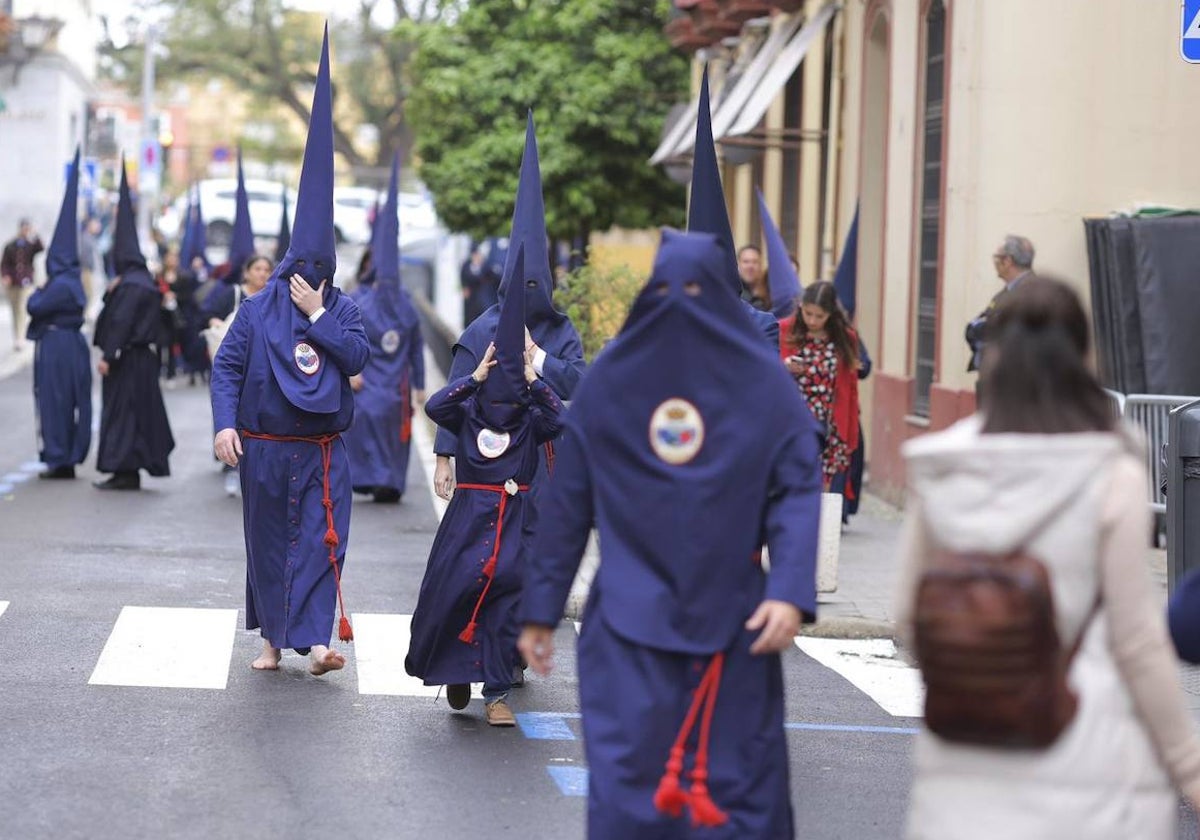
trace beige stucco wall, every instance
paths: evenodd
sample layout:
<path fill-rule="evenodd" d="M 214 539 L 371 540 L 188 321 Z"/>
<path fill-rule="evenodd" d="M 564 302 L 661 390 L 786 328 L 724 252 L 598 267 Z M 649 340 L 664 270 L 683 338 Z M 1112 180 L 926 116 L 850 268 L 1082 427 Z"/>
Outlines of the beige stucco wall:
<path fill-rule="evenodd" d="M 941 337 L 941 382 L 954 387 L 967 387 L 974 379 L 965 374 L 966 348 L 961 336 L 963 324 L 983 307 L 997 287 L 988 257 L 1006 232 L 1028 235 L 1037 247 L 1037 268 L 1072 278 L 1086 295 L 1087 263 L 1082 218 L 1131 206 L 1140 201 L 1188 206 L 1200 205 L 1200 172 L 1191 153 L 1200 134 L 1200 67 L 1185 64 L 1178 55 L 1179 3 L 1138 0 L 1089 0 L 1085 3 L 1025 0 L 985 3 L 952 0 L 950 120 Z"/>

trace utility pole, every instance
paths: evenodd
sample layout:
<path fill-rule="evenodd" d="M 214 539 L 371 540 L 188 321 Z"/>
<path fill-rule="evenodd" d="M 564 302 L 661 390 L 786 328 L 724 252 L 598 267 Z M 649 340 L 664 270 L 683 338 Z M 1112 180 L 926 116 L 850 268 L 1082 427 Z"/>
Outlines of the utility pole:
<path fill-rule="evenodd" d="M 142 139 L 138 155 L 138 235 L 144 250 L 153 240 L 151 233 L 151 217 L 160 187 L 157 174 L 146 159 L 149 150 L 154 150 L 151 154 L 158 155 L 154 126 L 155 90 L 155 48 L 156 30 L 154 24 L 148 24 L 145 33 L 144 56 L 142 79 Z M 159 161 L 152 162 L 157 166 Z"/>

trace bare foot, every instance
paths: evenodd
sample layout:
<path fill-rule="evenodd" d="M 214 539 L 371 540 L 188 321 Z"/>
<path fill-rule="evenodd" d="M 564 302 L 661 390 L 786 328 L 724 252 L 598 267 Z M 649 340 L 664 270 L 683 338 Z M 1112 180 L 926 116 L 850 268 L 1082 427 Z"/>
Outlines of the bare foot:
<path fill-rule="evenodd" d="M 319 676 L 331 671 L 341 670 L 346 662 L 345 657 L 337 651 L 318 645 L 311 648 L 310 655 L 311 662 L 309 670 L 314 675 Z"/>
<path fill-rule="evenodd" d="M 271 646 L 269 642 L 264 640 L 263 650 L 259 657 L 252 662 L 251 667 L 256 670 L 278 670 L 281 654 L 280 650 Z"/>

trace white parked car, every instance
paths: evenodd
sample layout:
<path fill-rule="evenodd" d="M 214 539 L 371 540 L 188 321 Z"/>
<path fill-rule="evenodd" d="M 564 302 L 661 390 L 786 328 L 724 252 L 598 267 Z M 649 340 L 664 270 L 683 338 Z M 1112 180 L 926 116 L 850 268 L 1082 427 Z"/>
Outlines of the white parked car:
<path fill-rule="evenodd" d="M 236 178 L 203 180 L 199 182 L 201 206 L 207 230 L 207 239 L 210 246 L 223 247 L 228 245 L 231 236 L 236 204 Z M 275 180 L 245 179 L 252 229 L 256 237 L 276 237 L 281 224 L 283 185 Z M 158 229 L 170 239 L 179 239 L 182 234 L 181 226 L 187 210 L 188 197 L 185 191 L 166 209 L 157 222 Z M 293 219 L 297 192 L 288 188 L 289 217 Z"/>

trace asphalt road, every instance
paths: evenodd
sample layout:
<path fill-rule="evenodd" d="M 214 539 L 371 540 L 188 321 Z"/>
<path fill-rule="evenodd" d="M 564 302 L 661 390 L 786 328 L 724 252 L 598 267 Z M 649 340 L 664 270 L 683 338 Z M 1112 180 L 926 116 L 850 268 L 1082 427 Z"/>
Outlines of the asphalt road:
<path fill-rule="evenodd" d="M 585 776 L 576 700 L 572 625 L 560 629 L 558 670 L 547 680 L 533 679 L 512 697 L 523 727 L 493 731 L 483 724 L 478 700 L 462 715 L 429 697 L 365 693 L 364 639 L 348 647 L 349 666 L 320 680 L 304 673 L 304 661 L 289 652 L 279 673 L 257 673 L 247 666 L 260 646 L 257 636 L 239 628 L 170 642 L 205 655 L 184 657 L 183 668 L 215 652 L 222 689 L 106 685 L 99 664 L 116 644 L 115 627 L 133 607 L 168 608 L 165 613 L 227 617 L 244 606 L 244 564 L 240 502 L 224 496 L 221 476 L 210 454 L 210 424 L 205 389 L 182 387 L 165 394 L 177 442 L 170 479 L 145 479 L 140 493 L 102 493 L 91 488 L 94 460 L 73 483 L 28 481 L 36 457 L 28 370 L 0 381 L 0 414 L 6 421 L 0 456 L 0 794 L 0 838 L 256 838 L 338 836 L 368 838 L 582 838 Z M 809 840 L 900 837 L 908 779 L 911 735 L 869 728 L 910 728 L 914 721 L 893 717 L 847 680 L 796 650 L 787 654 L 788 720 L 811 728 L 788 731 L 798 835 Z M 356 501 L 344 583 L 351 614 L 410 614 L 437 522 L 420 464 L 414 457 L 408 494 L 398 508 Z"/>

